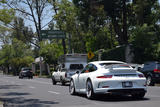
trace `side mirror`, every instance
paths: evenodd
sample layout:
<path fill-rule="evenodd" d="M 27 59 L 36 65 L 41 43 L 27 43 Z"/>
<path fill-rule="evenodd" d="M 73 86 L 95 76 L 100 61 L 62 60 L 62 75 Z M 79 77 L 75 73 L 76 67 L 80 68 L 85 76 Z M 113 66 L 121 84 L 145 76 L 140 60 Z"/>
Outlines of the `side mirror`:
<path fill-rule="evenodd" d="M 76 71 L 76 74 L 79 74 L 80 72 L 81 71 Z"/>

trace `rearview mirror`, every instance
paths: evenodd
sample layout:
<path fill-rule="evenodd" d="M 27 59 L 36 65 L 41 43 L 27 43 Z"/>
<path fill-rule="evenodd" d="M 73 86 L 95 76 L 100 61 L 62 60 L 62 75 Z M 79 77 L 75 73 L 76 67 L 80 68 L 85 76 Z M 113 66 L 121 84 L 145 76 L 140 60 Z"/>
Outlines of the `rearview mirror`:
<path fill-rule="evenodd" d="M 76 71 L 76 74 L 79 74 L 80 72 L 81 71 Z"/>

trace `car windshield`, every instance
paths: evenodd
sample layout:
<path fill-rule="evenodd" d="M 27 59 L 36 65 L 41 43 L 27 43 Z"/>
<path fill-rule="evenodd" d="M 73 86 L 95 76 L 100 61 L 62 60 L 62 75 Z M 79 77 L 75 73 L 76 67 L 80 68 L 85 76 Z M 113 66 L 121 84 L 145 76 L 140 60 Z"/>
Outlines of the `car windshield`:
<path fill-rule="evenodd" d="M 22 68 L 23 72 L 24 71 L 32 70 L 30 68 Z"/>
<path fill-rule="evenodd" d="M 79 69 L 83 69 L 83 64 L 71 64 L 70 67 L 71 70 Z"/>

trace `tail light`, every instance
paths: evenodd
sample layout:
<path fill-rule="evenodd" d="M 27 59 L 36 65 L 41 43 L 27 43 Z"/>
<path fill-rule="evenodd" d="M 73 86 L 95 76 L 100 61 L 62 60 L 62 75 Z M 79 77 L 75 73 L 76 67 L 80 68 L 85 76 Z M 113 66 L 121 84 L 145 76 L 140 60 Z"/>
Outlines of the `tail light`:
<path fill-rule="evenodd" d="M 144 78 L 144 75 L 142 74 L 138 74 L 139 78 Z"/>
<path fill-rule="evenodd" d="M 105 75 L 103 76 L 99 76 L 96 78 L 112 78 L 112 75 Z"/>
<path fill-rule="evenodd" d="M 158 69 L 154 69 L 154 72 L 160 72 L 160 70 Z"/>

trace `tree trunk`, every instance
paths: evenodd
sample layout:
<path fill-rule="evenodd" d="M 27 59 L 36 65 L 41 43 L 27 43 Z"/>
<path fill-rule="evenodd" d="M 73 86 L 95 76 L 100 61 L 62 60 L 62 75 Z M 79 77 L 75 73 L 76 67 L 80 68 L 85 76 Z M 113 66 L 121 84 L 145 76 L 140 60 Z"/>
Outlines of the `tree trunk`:
<path fill-rule="evenodd" d="M 49 76 L 51 76 L 50 67 L 48 63 L 47 65 L 47 69 Z"/>

